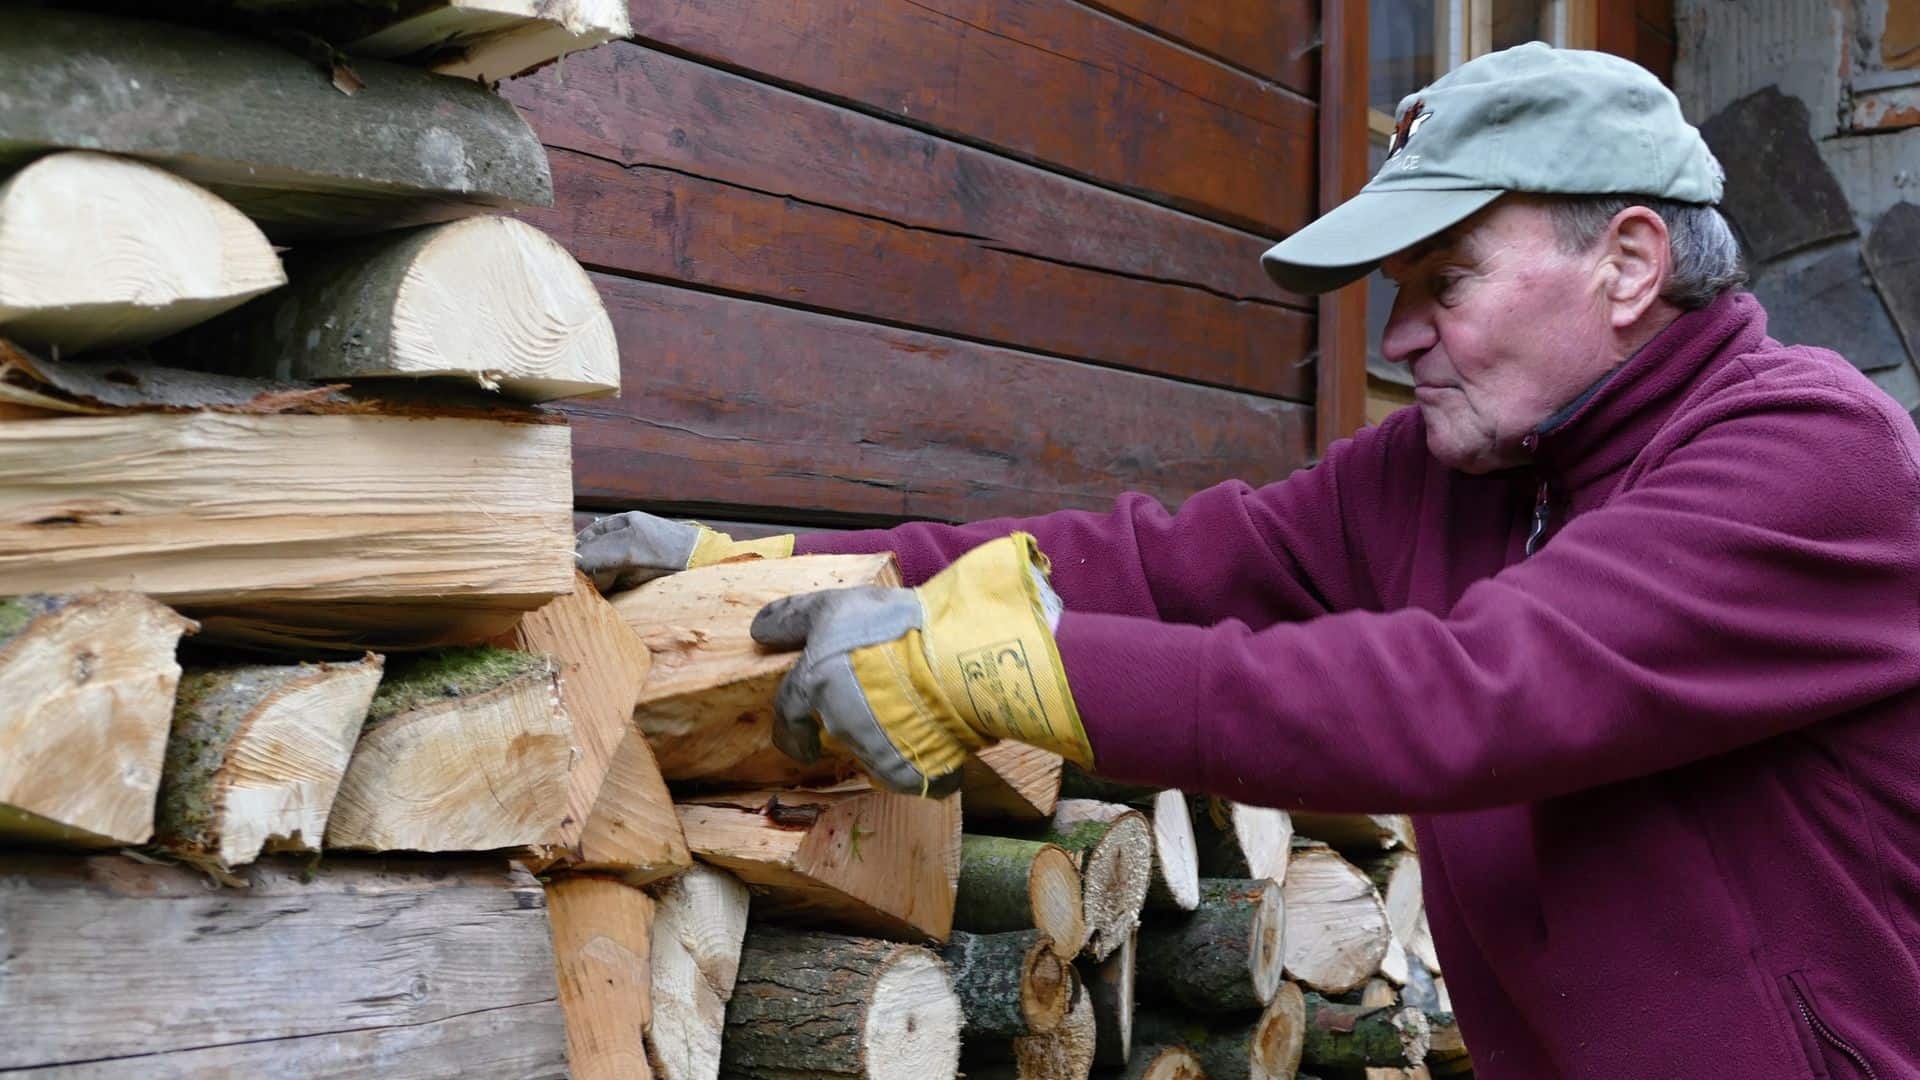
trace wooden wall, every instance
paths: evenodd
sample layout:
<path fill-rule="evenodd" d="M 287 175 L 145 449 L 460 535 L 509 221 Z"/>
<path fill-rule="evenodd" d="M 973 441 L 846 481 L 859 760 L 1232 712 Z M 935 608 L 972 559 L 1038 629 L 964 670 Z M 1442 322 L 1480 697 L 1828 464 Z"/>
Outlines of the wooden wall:
<path fill-rule="evenodd" d="M 1268 283 L 1257 255 L 1316 211 L 1318 0 L 633 0 L 635 40 L 598 48 L 503 87 L 550 147 L 558 206 L 526 216 L 558 237 L 592 272 L 609 306 L 623 351 L 623 397 L 574 405 L 576 501 L 587 510 L 638 508 L 748 521 L 826 525 L 977 517 L 1107 505 L 1122 490 L 1146 490 L 1171 505 L 1218 479 L 1276 480 L 1309 457 L 1313 430 L 1315 306 Z"/>

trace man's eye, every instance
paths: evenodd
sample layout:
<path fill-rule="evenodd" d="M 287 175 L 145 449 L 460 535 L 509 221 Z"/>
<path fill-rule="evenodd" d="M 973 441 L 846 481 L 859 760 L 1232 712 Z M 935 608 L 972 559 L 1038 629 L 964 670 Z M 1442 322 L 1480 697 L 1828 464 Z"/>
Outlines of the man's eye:
<path fill-rule="evenodd" d="M 1465 275 L 1449 273 L 1443 273 L 1434 275 L 1430 283 L 1430 291 L 1434 297 L 1444 303 L 1454 296 Z"/>

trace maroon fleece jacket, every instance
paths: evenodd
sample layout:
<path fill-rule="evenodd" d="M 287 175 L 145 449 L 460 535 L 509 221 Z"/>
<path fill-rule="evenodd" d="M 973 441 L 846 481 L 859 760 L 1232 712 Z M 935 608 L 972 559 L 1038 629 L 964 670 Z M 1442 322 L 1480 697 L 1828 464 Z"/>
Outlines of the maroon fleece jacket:
<path fill-rule="evenodd" d="M 1429 916 L 1462 1028 L 1482 1077 L 1918 1077 L 1920 1061 L 1920 435 L 1899 408 L 1837 354 L 1768 339 L 1761 305 L 1743 292 L 1684 316 L 1537 433 L 1532 468 L 1479 477 L 1448 470 L 1430 456 L 1416 408 L 1333 446 L 1322 463 L 1260 489 L 1228 482 L 1193 496 L 1173 515 L 1145 496 L 1124 496 L 1113 511 L 802 537 L 802 552 L 895 550 L 912 585 L 982 541 L 1017 528 L 1036 534 L 1067 607 L 1056 636 L 1102 774 L 1280 807 L 1415 813 Z M 1533 556 L 1526 543 L 1541 513 L 1546 526 Z"/>

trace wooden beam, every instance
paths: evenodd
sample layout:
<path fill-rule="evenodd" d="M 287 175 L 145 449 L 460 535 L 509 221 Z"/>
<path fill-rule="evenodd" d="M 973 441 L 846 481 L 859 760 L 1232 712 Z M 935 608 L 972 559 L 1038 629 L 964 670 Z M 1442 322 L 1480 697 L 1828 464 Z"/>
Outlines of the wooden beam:
<path fill-rule="evenodd" d="M 0 167 L 57 149 L 93 149 L 140 158 L 168 168 L 226 198 L 278 239 L 326 231 L 374 231 L 460 217 L 486 210 L 551 204 L 552 191 L 544 149 L 512 107 L 476 83 L 375 60 L 354 61 L 353 70 L 364 88 L 350 96 L 336 87 L 330 74 L 294 51 L 264 40 L 141 20 L 15 6 L 5 11 L 0 55 Z M 125 123 L 131 109 L 147 121 Z M 344 138 L 355 131 L 378 137 Z"/>
<path fill-rule="evenodd" d="M 782 678 L 800 660 L 798 651 L 773 652 L 753 642 L 749 632 L 753 618 L 764 604 L 781 597 L 835 587 L 899 584 L 898 570 L 890 553 L 872 555 L 810 556 L 725 563 L 665 576 L 612 598 L 614 608 L 652 652 L 653 666 L 635 707 L 634 720 L 650 741 L 662 774 L 670 781 L 699 781 L 740 787 L 840 779 L 856 772 L 851 756 L 827 752 L 818 763 L 802 764 L 775 748 L 772 739 L 774 694 Z"/>
<path fill-rule="evenodd" d="M 959 796 L 935 800 L 877 790 L 862 779 L 826 790 L 758 790 L 688 797 L 677 805 L 689 847 L 698 858 L 733 872 L 760 894 L 759 910 L 767 919 L 804 920 L 813 925 L 904 940 L 945 940 L 953 926 L 955 896 L 961 865 L 961 814 Z"/>
<path fill-rule="evenodd" d="M 238 375 L 314 381 L 438 377 L 460 379 L 526 402 L 614 395 L 619 390 L 618 353 L 611 324 L 590 279 L 570 255 L 546 234 L 517 219 L 488 215 L 288 255 L 289 285 L 198 329 L 166 353 L 183 366 Z"/>
<path fill-rule="evenodd" d="M 287 281 L 277 256 L 260 230 L 229 204 L 194 184 L 152 165 L 102 154 L 75 151 L 44 156 L 0 184 L 0 333 L 34 346 L 71 354 L 98 347 L 145 344 L 224 312 Z"/>
<path fill-rule="evenodd" d="M 121 592 L 100 592 L 66 596 L 31 595 L 0 599 L 0 744 L 8 749 L 0 758 L 0 837 L 94 847 L 145 843 L 152 834 L 156 793 L 160 786 L 180 668 L 175 658 L 177 641 L 195 625 L 145 596 Z"/>
<path fill-rule="evenodd" d="M 1324 214 L 1355 194 L 1367 181 L 1368 37 L 1366 0 L 1327 0 L 1322 9 L 1321 107 L 1319 117 L 1319 211 Z M 1323 295 L 1319 302 L 1315 436 L 1317 452 L 1324 455 L 1332 443 L 1357 431 L 1366 421 L 1366 288 L 1364 280 Z"/>
<path fill-rule="evenodd" d="M 201 620 L 207 638 L 340 650 L 483 641 L 509 628 L 522 614 L 573 588 L 566 427 L 443 417 L 185 412 L 68 417 L 0 425 L 0 594 L 55 593 L 104 586 L 142 591 Z"/>
<path fill-rule="evenodd" d="M 448 1067 L 472 1076 L 556 1076 L 565 1069 L 565 1043 L 546 903 L 539 883 L 500 860 L 384 860 L 375 865 L 279 856 L 242 869 L 243 889 L 212 889 L 197 870 L 104 855 L 83 858 L 14 856 L 0 870 L 0 902 L 8 931 L 7 978 L 0 981 L 0 1008 L 9 1017 L 7 1037 L 0 1040 L 0 1070 L 124 1070 L 142 1075 L 305 1075 L 340 1070 L 378 1076 L 444 1075 Z M 209 1002 L 247 1002 L 246 1007 L 207 1008 Z"/>

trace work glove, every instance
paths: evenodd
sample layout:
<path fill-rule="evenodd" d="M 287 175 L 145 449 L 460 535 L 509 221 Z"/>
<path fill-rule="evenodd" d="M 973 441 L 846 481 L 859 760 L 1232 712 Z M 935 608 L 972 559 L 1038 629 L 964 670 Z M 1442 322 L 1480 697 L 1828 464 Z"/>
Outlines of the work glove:
<path fill-rule="evenodd" d="M 829 590 L 783 598 L 763 607 L 750 628 L 754 640 L 777 649 L 804 648 L 804 654 L 777 690 L 774 741 L 784 752 L 805 763 L 819 757 L 822 723 L 831 738 L 854 753 L 880 785 L 899 792 L 938 796 L 956 789 L 967 754 L 1005 737 L 1052 750 L 1088 769 L 1093 767 L 1092 752 L 1071 695 L 1053 634 L 1062 606 L 1047 581 L 1048 565 L 1031 534 L 1016 533 L 975 548 L 917 589 L 870 587 Z"/>
<path fill-rule="evenodd" d="M 776 559 L 791 555 L 795 536 L 788 534 L 740 542 L 725 534 L 692 522 L 673 521 L 636 510 L 603 517 L 578 533 L 576 540 L 576 566 L 591 577 L 601 592 L 628 589 L 673 572 L 717 563 L 746 554 Z"/>

